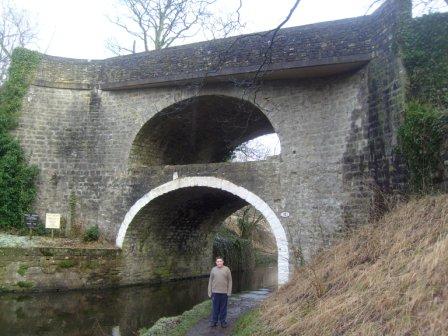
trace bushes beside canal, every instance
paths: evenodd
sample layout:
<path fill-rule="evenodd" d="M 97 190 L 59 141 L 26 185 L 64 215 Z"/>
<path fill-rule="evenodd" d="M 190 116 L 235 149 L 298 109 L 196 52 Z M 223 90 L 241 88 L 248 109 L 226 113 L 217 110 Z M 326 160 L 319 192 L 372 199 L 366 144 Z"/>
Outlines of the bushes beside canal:
<path fill-rule="evenodd" d="M 233 231 L 226 227 L 221 227 L 215 237 L 213 244 L 213 257 L 219 256 L 223 257 L 226 265 L 230 267 L 232 271 L 236 271 L 237 272 L 254 268 L 255 264 L 254 248 L 251 241 L 248 239 L 242 238 Z"/>

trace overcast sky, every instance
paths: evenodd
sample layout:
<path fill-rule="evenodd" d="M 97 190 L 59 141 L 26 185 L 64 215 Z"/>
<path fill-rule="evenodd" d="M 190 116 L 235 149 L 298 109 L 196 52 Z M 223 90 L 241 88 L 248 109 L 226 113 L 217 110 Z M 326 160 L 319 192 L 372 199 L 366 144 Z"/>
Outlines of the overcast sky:
<path fill-rule="evenodd" d="M 107 16 L 117 13 L 114 6 L 115 0 L 13 0 L 15 4 L 29 11 L 39 27 L 40 39 L 35 48 L 42 52 L 52 55 L 75 58 L 98 59 L 113 56 L 105 47 L 105 43 L 108 38 L 119 35 L 119 31 L 108 21 Z M 294 15 L 286 26 L 292 26 L 357 16 L 365 14 L 372 0 L 302 0 Z M 244 33 L 272 29 L 286 16 L 294 0 L 243 0 L 243 7 L 241 11 L 242 21 L 247 23 Z M 224 8 L 236 8 L 237 0 L 219 0 Z"/>

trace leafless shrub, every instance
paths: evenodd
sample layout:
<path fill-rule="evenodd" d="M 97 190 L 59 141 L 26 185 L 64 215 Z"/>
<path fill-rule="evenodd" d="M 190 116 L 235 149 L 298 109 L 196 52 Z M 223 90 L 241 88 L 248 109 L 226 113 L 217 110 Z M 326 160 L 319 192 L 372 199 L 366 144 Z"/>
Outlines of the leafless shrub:
<path fill-rule="evenodd" d="M 24 10 L 20 9 L 8 0 L 0 0 L 0 11 L 1 15 L 0 22 L 0 85 L 5 81 L 13 50 L 18 47 L 24 47 L 36 40 L 37 33 L 36 32 L 36 26 L 31 22 L 29 14 Z"/>

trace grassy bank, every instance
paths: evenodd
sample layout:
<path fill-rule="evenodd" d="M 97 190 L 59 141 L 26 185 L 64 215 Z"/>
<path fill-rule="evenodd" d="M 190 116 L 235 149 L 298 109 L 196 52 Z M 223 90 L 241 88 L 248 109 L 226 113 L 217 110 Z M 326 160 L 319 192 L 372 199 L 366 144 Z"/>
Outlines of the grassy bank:
<path fill-rule="evenodd" d="M 262 333 L 266 334 L 267 328 L 258 322 L 261 318 L 261 314 L 260 309 L 254 309 L 245 313 L 240 317 L 235 325 L 232 336 L 243 336 L 258 335 Z"/>
<path fill-rule="evenodd" d="M 330 248 L 314 258 L 310 264 L 300 269 L 293 280 L 265 302 L 259 310 L 248 313 L 239 319 L 235 335 L 299 335 L 303 336 L 348 335 L 448 335 L 448 219 L 448 194 L 438 196 L 429 196 L 403 204 L 373 225 L 363 227 L 337 242 Z"/>
<path fill-rule="evenodd" d="M 164 336 L 168 335 L 173 336 L 182 336 L 186 334 L 198 321 L 205 317 L 209 315 L 211 310 L 211 300 L 207 300 L 195 306 L 191 309 L 178 316 L 159 319 L 152 327 L 148 329 L 144 329 L 140 330 L 140 336 Z"/>

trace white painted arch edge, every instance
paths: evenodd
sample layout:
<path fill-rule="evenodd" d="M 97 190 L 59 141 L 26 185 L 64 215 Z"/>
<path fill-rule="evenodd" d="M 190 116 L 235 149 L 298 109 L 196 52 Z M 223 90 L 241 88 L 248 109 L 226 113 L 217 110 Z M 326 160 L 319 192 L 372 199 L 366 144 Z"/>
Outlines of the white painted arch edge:
<path fill-rule="evenodd" d="M 122 248 L 125 236 L 128 228 L 133 219 L 140 210 L 154 199 L 172 191 L 183 188 L 193 187 L 197 186 L 202 187 L 206 187 L 223 190 L 243 199 L 256 208 L 265 217 L 269 224 L 276 240 L 278 255 L 278 284 L 281 285 L 287 282 L 289 278 L 289 254 L 288 243 L 285 231 L 278 217 L 268 204 L 255 194 L 244 188 L 236 185 L 226 180 L 214 177 L 202 176 L 197 176 L 193 177 L 186 177 L 173 180 L 168 182 L 153 189 L 136 201 L 126 214 L 117 234 L 116 243 L 117 247 Z"/>

